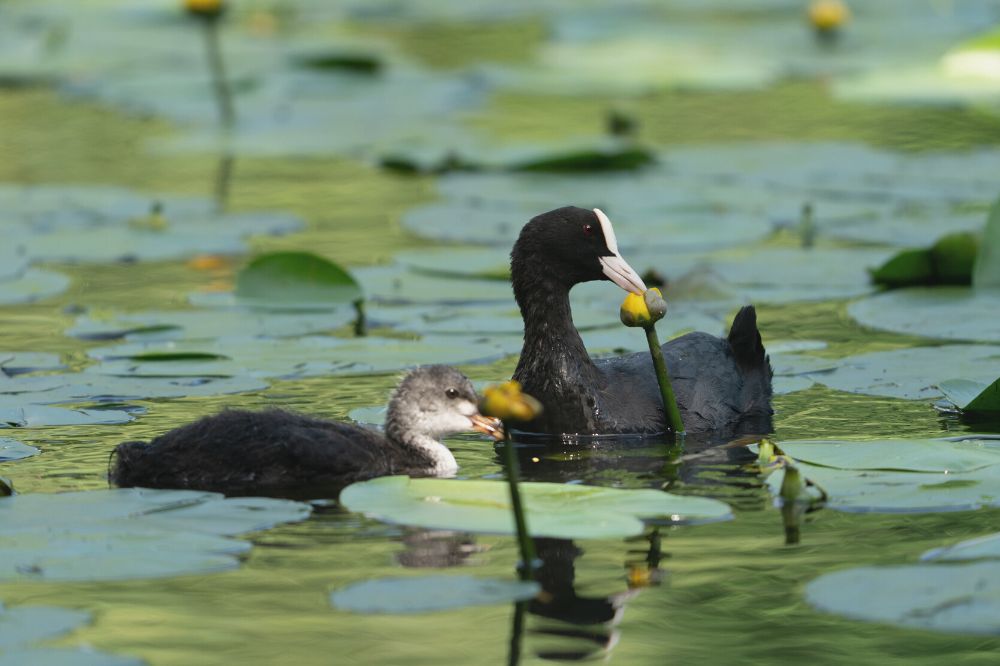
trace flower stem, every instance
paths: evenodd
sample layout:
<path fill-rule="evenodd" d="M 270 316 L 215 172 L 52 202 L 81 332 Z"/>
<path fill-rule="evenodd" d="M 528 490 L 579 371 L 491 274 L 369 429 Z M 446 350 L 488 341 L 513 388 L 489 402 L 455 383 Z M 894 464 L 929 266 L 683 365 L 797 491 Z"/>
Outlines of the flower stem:
<path fill-rule="evenodd" d="M 230 129 L 235 125 L 236 117 L 231 91 L 226 75 L 219 42 L 218 29 L 219 20 L 215 17 L 203 19 L 206 43 L 206 51 L 209 63 L 221 123 L 224 128 Z"/>
<path fill-rule="evenodd" d="M 670 381 L 665 362 L 655 328 L 655 324 L 651 324 L 644 327 L 652 359 L 660 388 L 664 409 L 671 427 L 676 435 L 684 436 L 685 431 L 672 387 Z"/>
<path fill-rule="evenodd" d="M 504 422 L 505 435 L 504 439 L 505 461 L 512 509 L 514 514 L 522 561 L 522 565 L 519 570 L 520 578 L 526 581 L 533 580 L 534 564 L 536 557 L 533 544 L 528 530 L 518 484 L 519 480 L 519 468 L 513 444 L 510 438 L 510 427 Z"/>

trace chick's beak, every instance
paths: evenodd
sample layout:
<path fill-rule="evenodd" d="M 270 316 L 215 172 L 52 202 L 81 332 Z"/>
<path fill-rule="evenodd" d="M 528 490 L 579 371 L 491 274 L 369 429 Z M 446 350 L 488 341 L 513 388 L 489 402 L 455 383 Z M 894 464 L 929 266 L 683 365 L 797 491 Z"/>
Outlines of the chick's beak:
<path fill-rule="evenodd" d="M 477 413 L 469 417 L 473 430 L 483 433 L 497 440 L 503 439 L 504 435 L 503 427 L 502 423 L 499 419 L 482 415 Z"/>

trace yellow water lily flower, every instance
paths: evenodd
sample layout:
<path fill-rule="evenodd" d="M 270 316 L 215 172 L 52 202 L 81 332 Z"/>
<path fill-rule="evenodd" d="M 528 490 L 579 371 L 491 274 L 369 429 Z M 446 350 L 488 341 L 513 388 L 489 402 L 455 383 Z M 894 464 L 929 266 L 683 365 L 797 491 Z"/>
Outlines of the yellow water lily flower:
<path fill-rule="evenodd" d="M 624 325 L 631 327 L 645 327 L 653 324 L 665 315 L 667 306 L 659 289 L 654 287 L 647 290 L 642 296 L 632 293 L 627 295 L 620 308 L 620 318 Z"/>
<path fill-rule="evenodd" d="M 224 0 L 182 0 L 184 9 L 189 13 L 199 16 L 211 18 L 218 17 L 225 11 L 226 7 Z"/>
<path fill-rule="evenodd" d="M 813 28 L 822 33 L 833 32 L 848 22 L 851 16 L 849 7 L 840 0 L 816 0 L 808 7 L 808 18 Z"/>
<path fill-rule="evenodd" d="M 528 422 L 537 417 L 542 411 L 542 405 L 537 399 L 523 392 L 520 383 L 515 380 L 511 380 L 506 382 L 486 388 L 483 392 L 483 396 L 480 402 L 480 410 L 484 415 L 496 417 L 505 422 Z"/>

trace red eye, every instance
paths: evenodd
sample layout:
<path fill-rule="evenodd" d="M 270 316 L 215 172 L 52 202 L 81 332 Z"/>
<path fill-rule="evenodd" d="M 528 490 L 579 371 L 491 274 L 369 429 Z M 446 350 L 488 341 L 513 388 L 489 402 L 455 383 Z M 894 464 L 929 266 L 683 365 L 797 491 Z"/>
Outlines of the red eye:
<path fill-rule="evenodd" d="M 583 234 L 587 237 L 592 237 L 594 234 L 594 229 L 593 225 L 589 224 L 585 224 L 583 227 Z"/>

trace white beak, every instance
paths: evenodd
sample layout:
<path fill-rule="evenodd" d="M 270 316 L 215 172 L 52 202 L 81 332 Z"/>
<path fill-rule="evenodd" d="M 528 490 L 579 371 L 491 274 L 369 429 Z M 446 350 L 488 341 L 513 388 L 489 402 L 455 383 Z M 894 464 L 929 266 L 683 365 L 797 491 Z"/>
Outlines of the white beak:
<path fill-rule="evenodd" d="M 594 208 L 594 212 L 599 219 L 608 249 L 613 255 L 599 258 L 602 268 L 602 272 L 613 282 L 624 290 L 641 296 L 647 289 L 643 281 L 636 271 L 623 259 L 619 253 L 616 239 L 612 225 L 608 217 L 599 209 Z"/>

